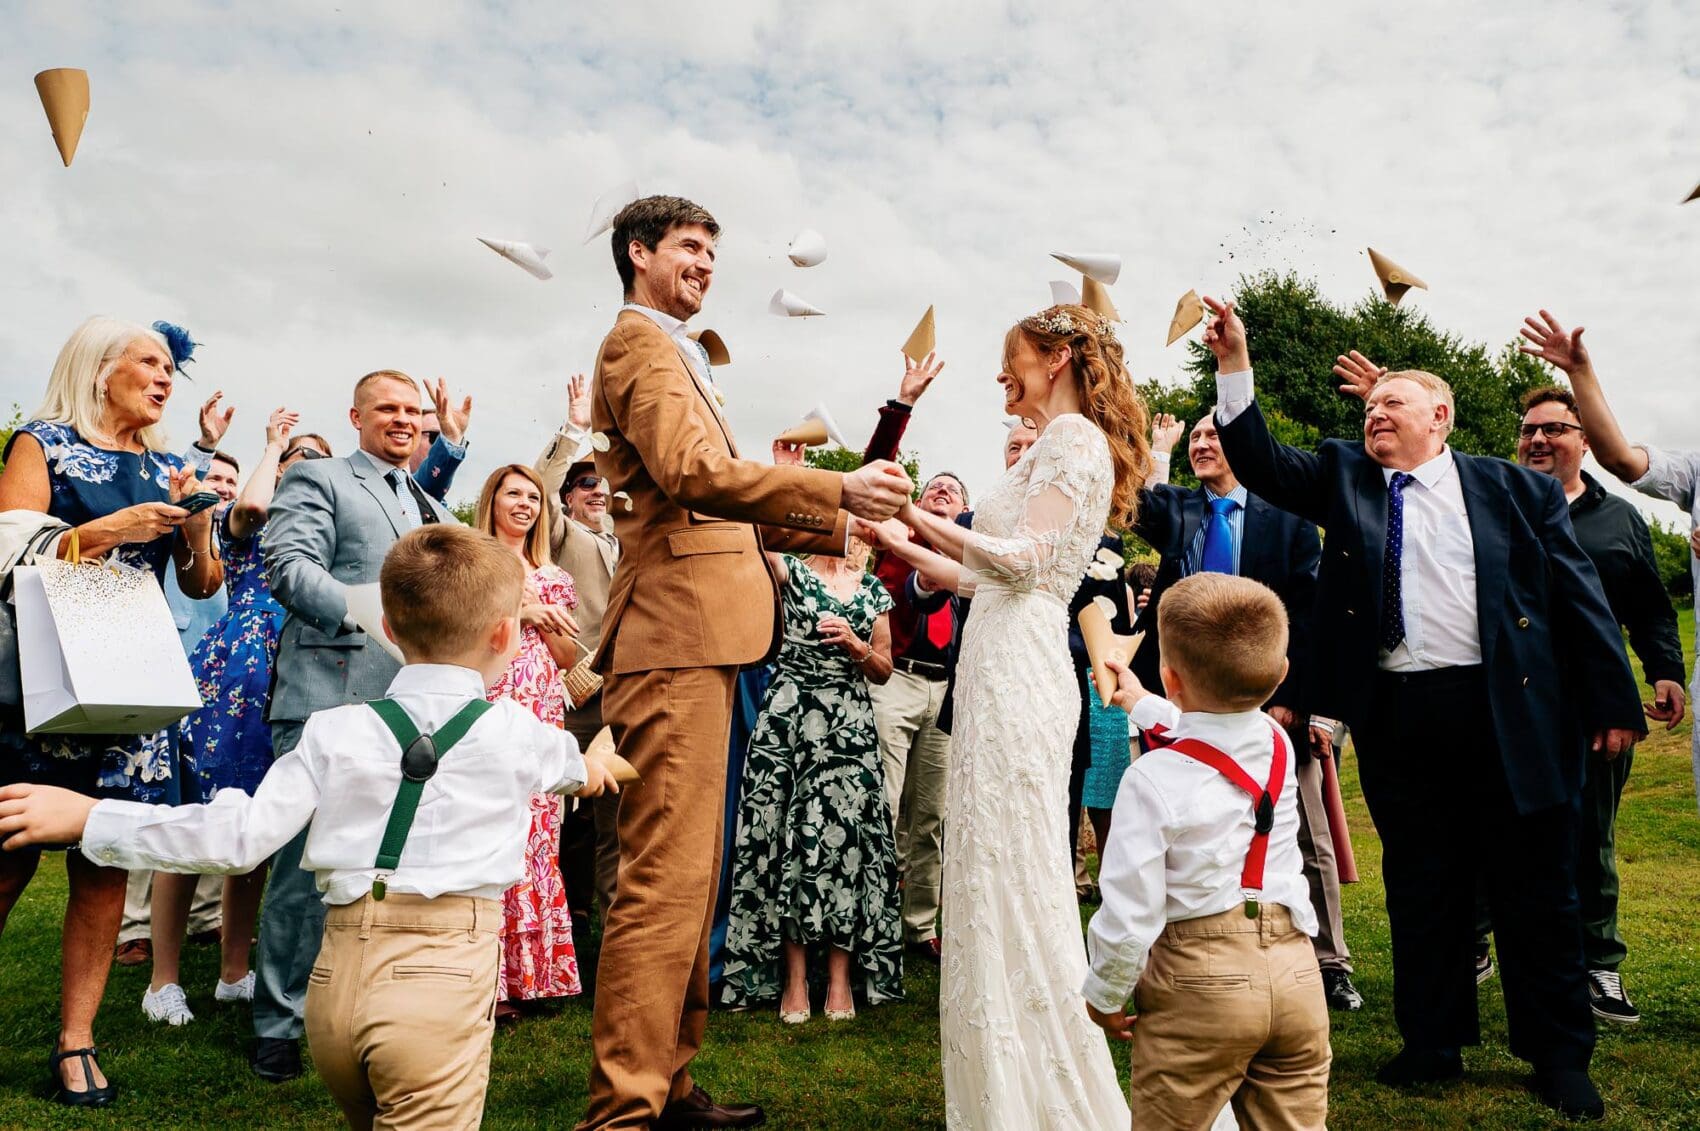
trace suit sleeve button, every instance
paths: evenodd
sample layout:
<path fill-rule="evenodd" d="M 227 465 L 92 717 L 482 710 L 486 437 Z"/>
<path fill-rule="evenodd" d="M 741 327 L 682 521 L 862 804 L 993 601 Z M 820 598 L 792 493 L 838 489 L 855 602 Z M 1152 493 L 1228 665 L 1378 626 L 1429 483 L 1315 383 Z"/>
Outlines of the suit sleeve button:
<path fill-rule="evenodd" d="M 1522 617 L 1518 619 L 1517 624 L 1520 629 L 1525 629 L 1529 627 L 1531 621 L 1526 617 Z"/>

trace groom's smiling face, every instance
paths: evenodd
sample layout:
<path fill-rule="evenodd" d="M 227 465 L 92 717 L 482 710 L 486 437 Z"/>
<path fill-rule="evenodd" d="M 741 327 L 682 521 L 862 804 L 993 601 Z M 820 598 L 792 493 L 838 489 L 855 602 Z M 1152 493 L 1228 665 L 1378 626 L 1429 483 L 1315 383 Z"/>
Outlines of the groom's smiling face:
<path fill-rule="evenodd" d="M 702 224 L 680 224 L 670 229 L 653 250 L 644 247 L 640 241 L 634 240 L 629 249 L 635 273 L 632 300 L 685 321 L 699 312 L 713 276 L 716 240 Z"/>

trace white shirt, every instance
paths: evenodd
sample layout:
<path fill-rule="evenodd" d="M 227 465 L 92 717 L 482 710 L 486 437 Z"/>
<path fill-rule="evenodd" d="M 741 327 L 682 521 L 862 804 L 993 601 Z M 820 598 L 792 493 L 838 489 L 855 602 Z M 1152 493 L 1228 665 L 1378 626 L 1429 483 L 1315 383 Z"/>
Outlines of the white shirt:
<path fill-rule="evenodd" d="M 94 862 L 108 866 L 204 873 L 243 873 L 264 862 L 311 821 L 301 866 L 314 872 L 326 904 L 351 904 L 371 890 L 379 847 L 401 779 L 399 749 L 389 729 L 368 706 L 355 704 L 317 712 L 307 721 L 298 746 L 271 765 L 251 799 L 240 790 L 221 790 L 210 804 L 174 807 L 101 800 L 88 816 L 81 851 Z M 575 791 L 587 775 L 573 735 L 544 724 L 518 702 L 500 699 L 443 758 L 435 775 L 427 782 L 398 866 L 385 882 L 390 889 L 430 897 L 459 894 L 495 899 L 521 878 L 532 793 Z M 484 697 L 483 677 L 469 668 L 419 663 L 401 668 L 388 690 L 424 734 L 440 729 L 468 700 Z"/>
<path fill-rule="evenodd" d="M 1411 672 L 1482 663 L 1473 539 L 1451 448 L 1443 447 L 1441 453 L 1409 472 L 1416 478 L 1403 489 L 1403 537 L 1400 577 L 1405 637 L 1393 651 L 1379 653 L 1379 666 L 1386 671 Z M 1251 370 L 1218 376 L 1217 422 L 1226 425 L 1251 405 L 1254 396 Z M 1394 470 L 1382 467 L 1384 484 L 1391 481 Z"/>
<path fill-rule="evenodd" d="M 697 342 L 690 338 L 687 324 L 663 312 L 635 303 L 627 303 L 621 309 L 639 312 L 653 321 L 668 334 L 686 360 L 692 372 L 711 397 L 715 396 L 715 390 L 705 357 Z"/>
<path fill-rule="evenodd" d="M 1694 524 L 1700 525 L 1700 452 L 1668 452 L 1648 444 L 1640 444 L 1648 459 L 1648 471 L 1630 486 L 1648 496 L 1673 502 L 1688 512 Z M 1691 576 L 1696 595 L 1700 598 L 1700 557 L 1690 554 Z M 1696 666 L 1696 685 L 1700 687 L 1700 666 Z M 1700 728 L 1695 728 L 1695 740 L 1700 743 Z M 1700 774 L 1700 762 L 1695 771 Z"/>
<path fill-rule="evenodd" d="M 1124 1009 L 1147 962 L 1149 952 L 1167 923 L 1205 917 L 1243 906 L 1246 897 L 1240 878 L 1255 826 L 1252 798 L 1216 769 L 1161 746 L 1136 759 L 1121 779 L 1099 876 L 1102 904 L 1088 926 L 1089 969 L 1082 990 L 1088 1002 L 1104 1013 Z M 1299 819 L 1293 750 L 1284 733 L 1261 711 L 1220 714 L 1181 711 L 1159 696 L 1148 696 L 1136 705 L 1131 720 L 1139 728 L 1166 727 L 1166 737 L 1200 739 L 1227 754 L 1260 784 L 1269 781 L 1275 734 L 1287 748 L 1287 768 L 1277 801 L 1266 857 L 1261 901 L 1285 906 L 1297 927 L 1313 937 L 1318 928 L 1298 843 Z"/>

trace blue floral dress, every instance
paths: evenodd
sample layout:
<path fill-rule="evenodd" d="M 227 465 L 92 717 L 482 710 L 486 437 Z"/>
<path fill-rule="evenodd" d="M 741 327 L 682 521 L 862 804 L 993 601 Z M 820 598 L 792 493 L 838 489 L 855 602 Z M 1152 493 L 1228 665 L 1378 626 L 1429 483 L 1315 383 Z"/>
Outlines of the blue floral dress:
<path fill-rule="evenodd" d="M 267 714 L 273 665 L 285 611 L 270 592 L 262 555 L 265 528 L 246 538 L 233 537 L 229 524 L 231 507 L 226 506 L 219 520 L 229 604 L 226 612 L 201 639 L 190 660 L 204 706 L 186 720 L 200 796 L 209 801 L 219 789 L 234 788 L 252 794 L 274 759 Z"/>
<path fill-rule="evenodd" d="M 729 922 L 723 954 L 722 1003 L 738 1008 L 779 998 L 784 982 L 782 942 L 801 942 L 814 950 L 829 945 L 849 952 L 860 995 L 870 1004 L 902 998 L 901 930 L 893 831 L 868 686 L 860 670 L 842 649 L 822 644 L 816 626 L 823 615 L 840 615 L 866 640 L 878 616 L 893 605 L 886 588 L 870 573 L 849 601 L 840 601 L 802 560 L 788 557 L 789 576 L 782 595 L 784 639 L 746 760 L 733 861 Z"/>
<path fill-rule="evenodd" d="M 59 785 L 99 797 L 157 803 L 167 800 L 173 767 L 176 727 L 145 735 L 23 735 L 21 718 L 9 718 L 0 729 L 0 784 L 16 781 Z M 31 421 L 17 429 L 34 437 L 44 451 L 50 482 L 49 515 L 78 527 L 138 503 L 170 502 L 170 474 L 186 465 L 181 455 L 147 450 L 141 454 L 104 449 L 87 442 L 68 424 Z M 126 564 L 153 572 L 161 581 L 170 562 L 174 531 L 148 542 L 117 546 L 109 556 Z M 9 456 L 14 437 L 3 453 Z"/>

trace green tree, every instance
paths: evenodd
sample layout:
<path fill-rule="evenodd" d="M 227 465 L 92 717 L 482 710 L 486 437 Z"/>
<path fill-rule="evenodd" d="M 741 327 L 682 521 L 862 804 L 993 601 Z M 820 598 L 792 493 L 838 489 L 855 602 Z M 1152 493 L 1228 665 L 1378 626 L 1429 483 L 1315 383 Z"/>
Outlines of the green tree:
<path fill-rule="evenodd" d="M 862 452 L 842 447 L 829 447 L 812 447 L 805 449 L 804 457 L 806 466 L 840 472 L 851 472 L 862 466 Z M 915 485 L 917 497 L 923 481 L 920 475 L 920 463 L 917 455 L 900 453 L 898 461 Z"/>
<path fill-rule="evenodd" d="M 458 521 L 464 525 L 471 526 L 475 524 L 477 505 L 477 499 L 467 499 L 449 506 L 450 511 Z"/>
<path fill-rule="evenodd" d="M 1657 570 L 1668 592 L 1676 603 L 1683 605 L 1692 603 L 1693 595 L 1690 568 L 1692 552 L 1689 538 L 1674 524 L 1668 525 L 1654 518 L 1648 522 Z"/>
<path fill-rule="evenodd" d="M 20 406 L 14 402 L 10 419 L 0 426 L 0 453 L 4 452 L 17 428 L 25 422 Z M 0 469 L 4 468 L 4 457 L 0 454 Z"/>

